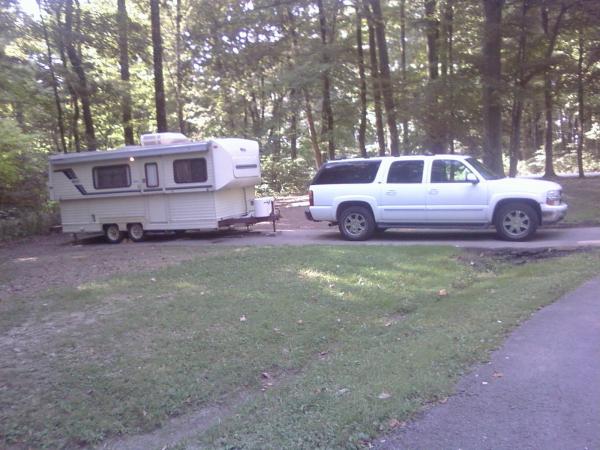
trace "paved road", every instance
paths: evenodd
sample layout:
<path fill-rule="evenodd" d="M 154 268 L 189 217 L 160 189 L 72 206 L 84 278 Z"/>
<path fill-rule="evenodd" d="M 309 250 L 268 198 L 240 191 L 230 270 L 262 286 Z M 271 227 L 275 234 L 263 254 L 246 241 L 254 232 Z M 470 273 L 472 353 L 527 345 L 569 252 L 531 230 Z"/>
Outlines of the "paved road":
<path fill-rule="evenodd" d="M 600 449 L 600 295 L 600 276 L 538 312 L 511 335 L 501 349 L 493 353 L 490 363 L 477 367 L 459 383 L 456 394 L 446 404 L 434 407 L 405 429 L 385 439 L 385 444 L 379 441 L 376 448 L 385 449 L 469 450 L 536 449 Z M 494 377 L 494 373 L 504 375 Z"/>
<path fill-rule="evenodd" d="M 448 245 L 465 248 L 540 248 L 551 247 L 556 248 L 594 246 L 600 246 L 600 228 L 596 227 L 588 228 L 556 228 L 540 229 L 533 240 L 526 242 L 514 243 L 498 240 L 493 231 L 439 231 L 389 230 L 373 239 L 359 244 L 376 245 Z M 256 231 L 244 232 L 188 234 L 180 239 L 152 237 L 149 241 L 164 240 L 165 244 L 176 245 L 205 245 L 209 244 L 238 245 L 333 245 L 345 244 L 358 245 L 342 240 L 336 227 L 320 229 L 287 229 L 279 230 L 275 233 L 265 228 Z"/>

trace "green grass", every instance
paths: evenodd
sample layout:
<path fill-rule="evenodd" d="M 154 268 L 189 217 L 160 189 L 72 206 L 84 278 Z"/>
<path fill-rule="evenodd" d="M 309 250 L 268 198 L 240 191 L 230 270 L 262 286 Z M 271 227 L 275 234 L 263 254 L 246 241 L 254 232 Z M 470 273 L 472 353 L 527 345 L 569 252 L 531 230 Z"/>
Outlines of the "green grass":
<path fill-rule="evenodd" d="M 562 177 L 555 181 L 563 186 L 564 197 L 569 207 L 565 223 L 571 224 L 594 225 L 600 225 L 600 177 L 590 177 L 583 179 Z"/>
<path fill-rule="evenodd" d="M 10 317 L 12 305 L 29 332 L 13 328 L 8 319 L 0 321 L 2 344 L 9 335 L 13 340 L 0 354 L 0 442 L 46 448 L 75 447 L 100 441 L 115 434 L 147 431 L 161 425 L 167 418 L 226 400 L 240 390 L 251 394 L 228 420 L 189 441 L 210 447 L 285 448 L 351 447 L 384 431 L 389 418 L 406 419 L 424 404 L 448 396 L 459 374 L 499 344 L 505 333 L 534 311 L 591 276 L 600 269 L 600 257 L 594 252 L 517 266 L 502 263 L 469 264 L 469 256 L 449 248 L 331 247 L 322 247 L 234 249 L 201 255 L 196 260 L 155 272 L 92 283 L 31 299 L 13 299 L 4 312 Z M 271 373 L 275 385 L 262 392 L 262 372 Z M 377 398 L 383 391 L 392 395 L 389 399 Z M 447 289 L 448 296 L 438 296 L 439 289 Z"/>

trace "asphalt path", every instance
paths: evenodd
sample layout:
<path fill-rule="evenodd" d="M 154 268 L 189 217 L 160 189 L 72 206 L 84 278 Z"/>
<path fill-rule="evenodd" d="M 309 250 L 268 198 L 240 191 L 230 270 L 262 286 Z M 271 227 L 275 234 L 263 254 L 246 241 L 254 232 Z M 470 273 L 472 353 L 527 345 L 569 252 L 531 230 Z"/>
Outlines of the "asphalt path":
<path fill-rule="evenodd" d="M 494 352 L 489 363 L 478 366 L 458 384 L 457 393 L 444 404 L 436 406 L 402 430 L 375 442 L 377 449 L 448 450 L 558 449 L 563 450 L 600 449 L 600 351 L 600 277 L 588 282 L 551 305 L 534 314 L 532 318 L 515 330 L 500 349 Z"/>
<path fill-rule="evenodd" d="M 463 230 L 389 230 L 376 236 L 369 241 L 357 242 L 349 242 L 342 239 L 336 227 L 320 229 L 280 229 L 275 232 L 266 228 L 250 231 L 243 230 L 209 233 L 188 233 L 179 239 L 157 236 L 148 238 L 149 242 L 163 241 L 167 245 L 220 245 L 253 246 L 302 245 L 389 245 L 397 246 L 418 245 L 448 245 L 460 248 L 479 248 L 490 249 L 513 248 L 531 249 L 540 248 L 567 248 L 600 246 L 600 227 L 572 228 L 540 228 L 532 240 L 524 242 L 510 242 L 497 239 L 493 230 L 476 230 L 467 232 Z"/>

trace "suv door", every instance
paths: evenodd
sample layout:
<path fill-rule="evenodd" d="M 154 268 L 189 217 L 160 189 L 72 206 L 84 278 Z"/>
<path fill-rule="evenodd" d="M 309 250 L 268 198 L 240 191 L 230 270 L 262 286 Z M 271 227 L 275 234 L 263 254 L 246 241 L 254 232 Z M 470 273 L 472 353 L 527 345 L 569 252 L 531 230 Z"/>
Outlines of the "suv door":
<path fill-rule="evenodd" d="M 379 204 L 381 213 L 380 216 L 382 222 L 394 223 L 421 223 L 426 221 L 426 187 L 423 182 L 424 168 L 424 160 L 421 159 L 393 161 L 388 172 L 386 181 L 381 184 L 381 192 Z"/>
<path fill-rule="evenodd" d="M 431 169 L 427 186 L 427 213 L 429 222 L 438 223 L 481 224 L 486 223 L 487 201 L 487 190 L 485 182 L 480 182 L 480 177 L 460 160 L 450 159 L 433 159 L 431 163 Z"/>

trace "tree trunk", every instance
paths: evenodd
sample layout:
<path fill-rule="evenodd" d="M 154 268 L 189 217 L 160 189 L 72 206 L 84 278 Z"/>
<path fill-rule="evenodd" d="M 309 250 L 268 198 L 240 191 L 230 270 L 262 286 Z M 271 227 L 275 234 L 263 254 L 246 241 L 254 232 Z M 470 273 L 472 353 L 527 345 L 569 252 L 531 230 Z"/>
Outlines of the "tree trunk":
<path fill-rule="evenodd" d="M 578 122 L 579 126 L 577 144 L 577 156 L 578 174 L 581 179 L 585 177 L 583 162 L 583 151 L 585 135 L 585 114 L 584 91 L 583 68 L 583 64 L 585 52 L 584 39 L 583 34 L 581 29 L 579 29 L 579 35 L 578 42 L 579 46 L 577 80 L 578 113 Z"/>
<path fill-rule="evenodd" d="M 329 59 L 327 44 L 327 26 L 325 13 L 322 0 L 317 0 L 319 19 L 319 25 L 322 45 L 323 47 L 323 61 L 325 68 L 322 73 L 323 92 L 322 107 L 323 120 L 322 121 L 322 136 L 326 138 L 328 142 L 328 155 L 331 160 L 335 159 L 335 146 L 333 133 L 334 127 L 334 121 L 331 103 L 331 93 L 329 72 L 330 57 Z"/>
<path fill-rule="evenodd" d="M 305 110 L 308 124 L 310 137 L 315 159 L 315 164 L 317 169 L 321 168 L 322 162 L 322 156 L 315 126 L 312 111 L 310 99 L 308 92 L 305 88 L 304 90 L 305 106 Z"/>
<path fill-rule="evenodd" d="M 176 61 L 176 82 L 175 91 L 177 110 L 177 114 L 179 129 L 181 133 L 186 134 L 186 123 L 184 119 L 183 108 L 184 103 L 182 98 L 183 84 L 183 67 L 181 55 L 182 50 L 181 21 L 182 23 L 181 0 L 176 0 L 176 15 L 175 19 L 176 29 L 176 41 L 175 45 Z"/>
<path fill-rule="evenodd" d="M 386 153 L 386 144 L 382 110 L 381 89 L 381 81 L 379 73 L 375 35 L 374 28 L 372 25 L 372 21 L 368 20 L 368 27 L 369 45 L 370 65 L 371 81 L 373 96 L 377 139 L 379 150 L 379 156 L 384 156 Z"/>
<path fill-rule="evenodd" d="M 544 145 L 545 155 L 545 177 L 551 177 L 556 176 L 553 163 L 553 104 L 552 83 L 550 71 L 552 64 L 551 60 L 560 28 L 563 16 L 567 9 L 566 5 L 562 4 L 558 15 L 552 28 L 550 28 L 549 11 L 546 5 L 542 6 L 541 11 L 541 16 L 542 28 L 547 39 L 548 43 L 545 54 L 546 60 L 546 64 L 544 70 L 544 96 L 545 118 L 546 124 Z"/>
<path fill-rule="evenodd" d="M 78 95 L 69 76 L 65 76 L 65 82 L 69 94 L 72 111 L 71 115 L 65 110 L 69 123 L 68 147 L 71 151 L 74 145 L 76 153 L 81 151 L 81 145 L 78 127 L 79 118 Z M 64 72 L 68 74 L 69 72 L 63 33 L 57 33 L 56 41 Z M 61 8 L 60 6 L 55 9 L 55 18 L 58 30 L 62 30 L 63 26 L 61 19 Z"/>
<path fill-rule="evenodd" d="M 292 112 L 290 123 L 290 156 L 293 161 L 297 158 L 297 114 L 294 112 Z"/>
<path fill-rule="evenodd" d="M 526 17 L 529 7 L 529 0 L 522 0 L 521 14 L 519 28 L 519 34 L 517 54 L 517 65 L 514 82 L 513 93 L 513 99 L 511 113 L 511 132 L 509 146 L 509 177 L 515 177 L 517 173 L 517 166 L 518 162 L 522 157 L 520 149 L 521 145 L 521 126 L 523 106 L 523 91 L 527 82 L 525 78 L 524 72 L 526 60 L 526 42 L 527 36 L 526 21 Z"/>
<path fill-rule="evenodd" d="M 97 145 L 95 135 L 92 115 L 91 110 L 90 92 L 82 62 L 80 56 L 75 47 L 74 43 L 72 26 L 73 24 L 73 0 L 66 0 L 65 13 L 65 42 L 66 52 L 74 71 L 78 78 L 79 83 L 76 89 L 78 96 L 81 101 L 85 131 L 86 143 L 89 151 L 96 150 Z"/>
<path fill-rule="evenodd" d="M 401 69 L 402 89 L 402 93 L 406 98 L 407 84 L 406 55 L 406 0 L 401 0 L 400 7 L 400 29 L 401 51 Z M 409 144 L 408 123 L 407 112 L 406 109 L 402 114 L 403 151 L 405 155 L 410 153 Z"/>
<path fill-rule="evenodd" d="M 499 173 L 504 173 L 502 159 L 501 136 L 502 125 L 501 118 L 502 106 L 500 94 L 501 74 L 501 49 L 502 43 L 501 24 L 503 0 L 483 0 L 485 16 L 482 51 L 482 66 L 481 70 L 483 86 L 483 122 L 484 130 L 483 150 L 484 162 L 493 170 Z"/>
<path fill-rule="evenodd" d="M 134 145 L 134 138 L 132 124 L 131 125 L 132 115 L 131 98 L 129 80 L 130 80 L 128 46 L 128 23 L 129 21 L 126 8 L 126 0 L 118 0 L 118 36 L 120 72 L 121 80 L 123 83 L 123 97 L 121 106 L 122 112 L 122 122 L 124 135 L 125 145 Z"/>
<path fill-rule="evenodd" d="M 454 54 L 453 50 L 454 36 L 454 23 L 454 0 L 446 0 L 444 15 L 446 26 L 446 32 L 445 36 L 447 56 L 448 72 L 448 86 L 449 96 L 448 100 L 449 119 L 446 125 L 447 129 L 447 135 L 449 151 L 453 155 L 455 151 L 454 142 L 455 111 L 454 90 Z"/>
<path fill-rule="evenodd" d="M 160 11 L 159 0 L 150 0 L 151 12 L 152 45 L 153 49 L 154 75 L 155 99 L 157 127 L 157 132 L 166 132 L 168 129 L 166 111 L 166 106 L 164 85 L 163 72 L 163 52 L 160 25 Z"/>
<path fill-rule="evenodd" d="M 366 118 L 367 114 L 366 83 L 364 58 L 362 32 L 362 16 L 357 7 L 356 14 L 356 18 L 357 22 L 356 27 L 357 53 L 357 58 L 359 73 L 359 81 L 360 103 L 361 107 L 359 128 L 358 133 L 359 148 L 362 157 L 367 157 L 366 144 Z"/>
<path fill-rule="evenodd" d="M 52 61 L 52 52 L 48 32 L 42 13 L 41 1 L 37 0 L 37 4 L 40 12 L 40 18 L 47 51 L 47 62 L 51 78 L 52 88 L 57 114 L 57 125 L 59 132 L 61 148 L 58 149 L 64 153 L 67 153 L 67 148 L 65 136 L 65 130 L 62 105 L 58 90 L 58 82 L 54 68 L 54 65 Z"/>
<path fill-rule="evenodd" d="M 427 24 L 426 29 L 429 84 L 426 91 L 427 103 L 427 108 L 425 120 L 428 146 L 435 154 L 445 153 L 444 138 L 445 133 L 444 124 L 440 110 L 438 88 L 436 81 L 439 77 L 439 21 L 435 18 L 436 0 L 425 0 L 425 16 Z"/>
<path fill-rule="evenodd" d="M 369 0 L 372 10 L 373 20 L 377 45 L 379 56 L 379 68 L 384 105 L 386 113 L 388 128 L 390 136 L 390 148 L 392 156 L 399 156 L 399 141 L 396 118 L 394 95 L 390 72 L 387 44 L 385 34 L 385 25 L 380 4 L 380 0 Z"/>

